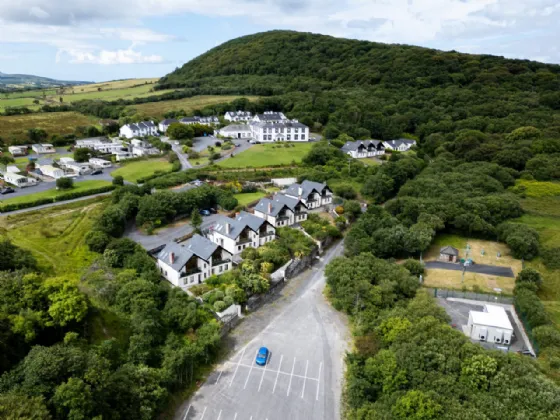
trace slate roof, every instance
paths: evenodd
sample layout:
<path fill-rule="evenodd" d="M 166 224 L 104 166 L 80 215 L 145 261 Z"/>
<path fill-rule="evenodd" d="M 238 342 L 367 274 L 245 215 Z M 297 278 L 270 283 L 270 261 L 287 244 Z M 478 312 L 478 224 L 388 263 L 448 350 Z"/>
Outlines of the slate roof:
<path fill-rule="evenodd" d="M 227 115 L 239 117 L 249 117 L 249 119 L 252 115 L 252 113 L 248 111 L 230 111 L 225 113 Z"/>
<path fill-rule="evenodd" d="M 312 181 L 304 180 L 301 184 L 293 183 L 286 191 L 286 195 L 297 197 L 299 196 L 299 188 L 301 185 L 302 191 L 302 198 L 307 199 L 311 193 L 315 190 L 320 195 L 324 188 L 328 188 L 327 184 L 314 182 Z"/>
<path fill-rule="evenodd" d="M 184 123 L 193 122 L 197 122 L 199 121 L 199 117 L 185 117 L 180 119 L 180 122 Z"/>
<path fill-rule="evenodd" d="M 362 145 L 367 148 L 371 145 L 375 146 L 377 149 L 380 143 L 383 148 L 384 148 L 382 141 L 378 140 L 363 140 L 365 141 L 361 141 L 347 142 L 341 149 L 342 151 L 347 152 L 358 150 L 361 144 Z"/>
<path fill-rule="evenodd" d="M 267 222 L 265 220 L 252 214 L 242 211 L 238 217 L 236 219 L 237 222 L 241 223 L 246 226 L 248 226 L 254 231 L 258 231 L 262 225 Z"/>
<path fill-rule="evenodd" d="M 234 125 L 229 125 L 220 129 L 220 131 L 225 132 L 230 132 L 247 131 L 251 131 L 250 126 L 246 124 L 232 124 Z"/>
<path fill-rule="evenodd" d="M 176 119 L 166 119 L 160 122 L 162 123 L 159 124 L 166 125 L 170 125 L 170 124 L 178 122 L 178 120 Z"/>
<path fill-rule="evenodd" d="M 255 210 L 270 215 L 275 218 L 285 206 L 292 211 L 295 211 L 295 208 L 299 202 L 300 203 L 307 208 L 301 201 L 295 198 L 289 197 L 283 194 L 277 194 L 272 200 L 265 198 L 261 199 L 257 205 L 256 204 Z M 268 212 L 268 207 L 269 203 L 272 205 L 271 212 Z"/>
<path fill-rule="evenodd" d="M 392 140 L 384 142 L 387 145 L 393 149 L 397 148 L 403 144 L 409 145 L 409 147 L 410 147 L 416 144 L 416 140 L 404 139 L 395 139 L 397 140 Z"/>
<path fill-rule="evenodd" d="M 262 121 L 269 121 L 282 120 L 286 118 L 284 114 L 275 112 L 269 112 L 271 113 L 257 114 L 258 119 Z"/>
<path fill-rule="evenodd" d="M 155 124 L 151 121 L 143 121 L 141 122 L 128 124 L 124 126 L 129 128 L 133 131 L 137 131 L 145 129 L 156 128 Z"/>
<path fill-rule="evenodd" d="M 456 256 L 460 255 L 458 249 L 455 248 L 450 246 L 445 246 L 440 249 L 440 254 Z"/>
<path fill-rule="evenodd" d="M 253 123 L 254 127 L 269 128 L 307 128 L 307 126 L 299 122 L 298 122 L 286 120 L 285 121 L 279 122 L 257 122 Z"/>
<path fill-rule="evenodd" d="M 206 123 L 211 122 L 215 123 L 219 122 L 219 120 L 216 116 L 204 117 L 194 116 L 192 117 L 185 117 L 180 120 L 180 122 L 185 123 L 197 123 L 195 122 L 202 123 Z"/>
<path fill-rule="evenodd" d="M 192 238 L 185 242 L 180 244 L 173 242 L 166 244 L 165 248 L 162 249 L 158 255 L 158 259 L 164 262 L 175 270 L 180 271 L 191 258 L 195 255 L 203 260 L 208 261 L 211 256 L 220 246 L 197 234 L 195 234 Z M 174 252 L 174 262 L 170 264 L 170 254 Z"/>

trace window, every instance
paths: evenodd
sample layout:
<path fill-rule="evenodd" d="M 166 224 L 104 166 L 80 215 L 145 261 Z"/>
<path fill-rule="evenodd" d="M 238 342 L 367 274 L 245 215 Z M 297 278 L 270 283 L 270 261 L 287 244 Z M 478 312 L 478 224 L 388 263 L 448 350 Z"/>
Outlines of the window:
<path fill-rule="evenodd" d="M 294 139 L 297 140 L 298 140 L 298 136 L 299 138 L 298 134 L 295 134 Z"/>
<path fill-rule="evenodd" d="M 289 133 L 287 136 L 287 140 L 291 140 L 291 136 Z"/>
<path fill-rule="evenodd" d="M 299 128 L 295 127 L 297 128 L 294 128 L 296 134 L 297 133 L 299 132 Z"/>
<path fill-rule="evenodd" d="M 239 249 L 237 250 L 241 250 L 241 246 L 236 247 Z"/>
<path fill-rule="evenodd" d="M 302 134 L 301 136 L 301 140 L 305 140 L 305 134 Z"/>
<path fill-rule="evenodd" d="M 220 266 L 219 268 L 219 272 L 222 273 L 223 269 L 223 266 Z"/>

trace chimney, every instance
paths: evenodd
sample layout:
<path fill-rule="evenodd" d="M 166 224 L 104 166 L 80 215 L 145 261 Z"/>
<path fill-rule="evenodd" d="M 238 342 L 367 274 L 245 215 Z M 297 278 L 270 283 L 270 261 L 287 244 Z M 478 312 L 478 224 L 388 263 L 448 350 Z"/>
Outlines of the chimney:
<path fill-rule="evenodd" d="M 298 195 L 299 199 L 301 199 L 303 194 L 303 190 L 301 186 L 298 189 Z"/>
<path fill-rule="evenodd" d="M 226 223 L 225 226 L 226 234 L 230 234 L 231 227 L 230 223 Z"/>
<path fill-rule="evenodd" d="M 268 205 L 268 213 L 270 214 L 272 211 L 272 203 L 269 202 Z"/>
<path fill-rule="evenodd" d="M 170 263 L 173 264 L 175 260 L 175 255 L 172 251 L 169 255 Z"/>

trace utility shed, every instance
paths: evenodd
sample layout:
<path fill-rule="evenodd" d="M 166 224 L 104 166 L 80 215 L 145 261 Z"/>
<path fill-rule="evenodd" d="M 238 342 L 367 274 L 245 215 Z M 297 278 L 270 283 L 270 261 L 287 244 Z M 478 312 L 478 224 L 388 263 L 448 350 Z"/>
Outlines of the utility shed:
<path fill-rule="evenodd" d="M 469 337 L 475 340 L 491 342 L 492 343 L 510 345 L 512 339 L 513 329 L 512 325 L 504 308 L 500 306 L 490 305 L 484 305 L 483 311 L 470 311 L 466 332 Z"/>

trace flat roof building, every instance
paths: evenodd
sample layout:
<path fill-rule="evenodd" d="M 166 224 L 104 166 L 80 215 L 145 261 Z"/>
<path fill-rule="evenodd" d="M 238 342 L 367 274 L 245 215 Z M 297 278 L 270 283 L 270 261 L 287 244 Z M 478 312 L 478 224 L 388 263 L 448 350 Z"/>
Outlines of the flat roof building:
<path fill-rule="evenodd" d="M 486 304 L 482 312 L 478 311 L 470 311 L 469 316 L 466 333 L 471 339 L 499 344 L 510 345 L 513 333 L 513 328 L 506 311 L 503 307 L 494 305 Z"/>

